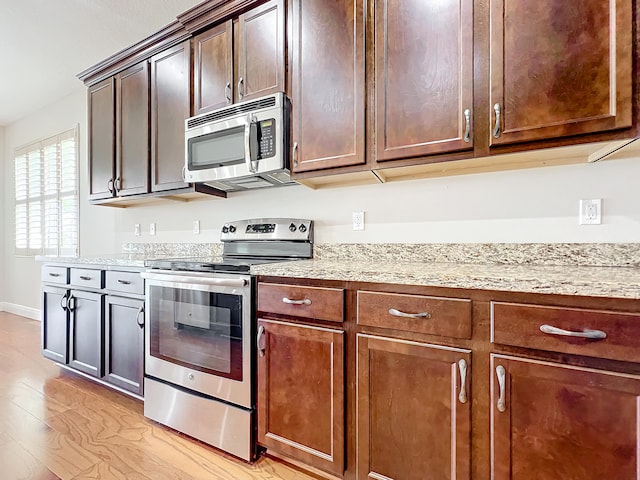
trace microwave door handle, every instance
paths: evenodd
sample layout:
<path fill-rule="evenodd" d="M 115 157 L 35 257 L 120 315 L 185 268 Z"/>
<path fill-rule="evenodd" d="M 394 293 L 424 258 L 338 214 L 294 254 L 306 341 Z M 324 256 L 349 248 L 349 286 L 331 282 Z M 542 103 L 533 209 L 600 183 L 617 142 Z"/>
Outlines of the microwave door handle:
<path fill-rule="evenodd" d="M 244 139 L 245 143 L 245 159 L 247 168 L 250 173 L 257 173 L 258 140 L 257 139 L 258 131 L 257 127 L 258 127 L 257 123 L 249 118 L 245 127 L 245 135 Z"/>

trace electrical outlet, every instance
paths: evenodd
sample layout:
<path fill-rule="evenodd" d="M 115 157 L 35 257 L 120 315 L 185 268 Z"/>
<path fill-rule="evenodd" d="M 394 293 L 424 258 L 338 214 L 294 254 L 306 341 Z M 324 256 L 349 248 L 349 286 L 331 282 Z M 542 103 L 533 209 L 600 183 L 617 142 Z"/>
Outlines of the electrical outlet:
<path fill-rule="evenodd" d="M 602 199 L 586 199 L 580 200 L 579 215 L 579 225 L 586 225 L 601 224 L 602 208 Z"/>
<path fill-rule="evenodd" d="M 199 220 L 195 220 L 194 222 L 193 220 L 193 233 L 195 234 L 199 234 L 200 232 L 200 224 Z"/>
<path fill-rule="evenodd" d="M 135 236 L 140 236 L 141 234 L 141 224 L 137 223 L 134 226 L 134 232 Z"/>
<path fill-rule="evenodd" d="M 352 213 L 353 225 L 353 230 L 360 230 L 360 231 L 365 229 L 365 217 L 364 219 L 365 213 L 363 212 L 354 212 Z"/>
<path fill-rule="evenodd" d="M 156 223 L 150 223 L 149 234 L 153 236 L 154 235 L 156 235 Z"/>

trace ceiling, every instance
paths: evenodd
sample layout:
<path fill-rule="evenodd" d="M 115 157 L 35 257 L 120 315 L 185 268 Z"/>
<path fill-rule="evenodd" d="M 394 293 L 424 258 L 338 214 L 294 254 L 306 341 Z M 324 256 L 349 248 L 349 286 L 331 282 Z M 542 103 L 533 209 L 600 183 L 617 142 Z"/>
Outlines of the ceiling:
<path fill-rule="evenodd" d="M 176 19 L 177 15 L 202 2 L 200 0 L 0 0 L 0 57 L 2 64 L 2 76 L 0 80 L 0 126 L 10 124 L 75 91 L 83 85 L 75 76 L 80 72 L 113 54 L 145 38 Z"/>

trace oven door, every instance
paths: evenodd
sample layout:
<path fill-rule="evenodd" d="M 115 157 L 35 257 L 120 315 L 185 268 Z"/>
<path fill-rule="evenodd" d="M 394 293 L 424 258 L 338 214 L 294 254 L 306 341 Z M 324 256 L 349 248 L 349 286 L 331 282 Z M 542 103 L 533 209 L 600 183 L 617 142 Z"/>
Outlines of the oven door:
<path fill-rule="evenodd" d="M 145 333 L 145 375 L 248 408 L 252 408 L 251 367 L 251 334 L 252 328 L 251 277 L 247 275 L 233 275 L 155 270 L 141 273 L 146 280 L 146 309 L 147 327 Z"/>

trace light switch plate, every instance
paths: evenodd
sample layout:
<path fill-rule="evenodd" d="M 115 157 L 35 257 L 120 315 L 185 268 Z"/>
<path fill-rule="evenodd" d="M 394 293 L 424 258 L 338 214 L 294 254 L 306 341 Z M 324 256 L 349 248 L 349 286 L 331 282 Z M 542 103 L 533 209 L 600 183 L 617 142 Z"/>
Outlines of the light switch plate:
<path fill-rule="evenodd" d="M 580 204 L 579 211 L 579 225 L 590 225 L 601 224 L 602 208 L 602 199 L 583 199 L 578 203 Z"/>
<path fill-rule="evenodd" d="M 195 234 L 199 234 L 200 232 L 200 224 L 199 220 L 194 220 L 193 223 L 193 233 Z"/>
<path fill-rule="evenodd" d="M 156 223 L 150 223 L 149 234 L 153 236 L 154 235 L 156 235 Z"/>

